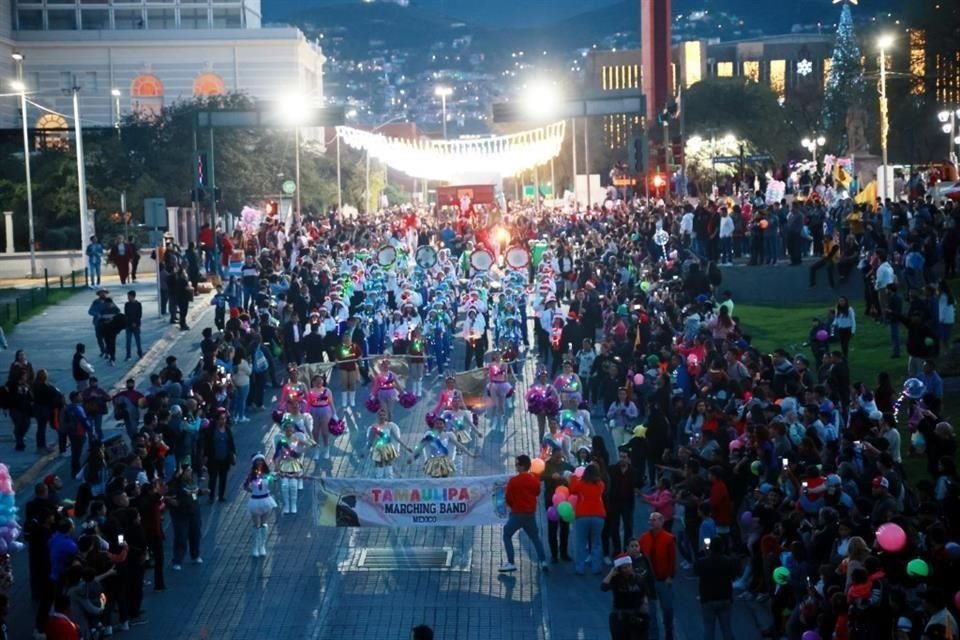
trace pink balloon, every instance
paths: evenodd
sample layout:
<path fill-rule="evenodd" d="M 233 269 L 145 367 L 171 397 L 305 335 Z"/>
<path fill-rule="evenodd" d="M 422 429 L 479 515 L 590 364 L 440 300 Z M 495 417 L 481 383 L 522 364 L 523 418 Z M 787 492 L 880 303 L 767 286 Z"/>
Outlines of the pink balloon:
<path fill-rule="evenodd" d="M 547 511 L 547 517 L 549 521 L 555 522 L 559 520 L 559 516 L 557 512 L 556 505 L 559 502 L 555 502 L 555 505 L 548 508 Z M 556 499 L 556 493 L 553 498 Z"/>
<path fill-rule="evenodd" d="M 638 373 L 633 376 L 633 381 L 635 385 L 642 385 L 644 381 L 644 377 L 642 373 Z"/>
<path fill-rule="evenodd" d="M 578 500 L 578 495 L 574 494 L 572 494 L 568 497 L 567 501 L 575 508 L 577 506 Z"/>
<path fill-rule="evenodd" d="M 558 505 L 563 501 L 564 501 L 564 497 L 561 493 L 555 492 L 552 497 L 552 503 L 554 507 Z"/>
<path fill-rule="evenodd" d="M 880 547 L 885 551 L 893 553 L 900 551 L 907 545 L 907 537 L 903 529 L 897 524 L 888 522 L 881 525 L 876 531 L 876 539 Z"/>
<path fill-rule="evenodd" d="M 575 469 L 574 474 L 574 475 L 579 478 L 583 478 L 582 477 L 585 471 L 585 466 L 580 466 Z"/>

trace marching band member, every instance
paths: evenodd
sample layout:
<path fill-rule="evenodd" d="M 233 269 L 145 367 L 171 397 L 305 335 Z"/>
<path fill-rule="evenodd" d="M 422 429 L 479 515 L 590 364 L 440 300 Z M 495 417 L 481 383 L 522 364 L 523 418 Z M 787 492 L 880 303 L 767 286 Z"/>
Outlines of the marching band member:
<path fill-rule="evenodd" d="M 351 332 L 343 332 L 341 343 L 336 353 L 337 367 L 340 373 L 341 395 L 341 403 L 345 408 L 354 408 L 356 404 L 356 391 L 360 376 L 360 360 L 362 356 L 361 346 L 353 342 Z"/>
<path fill-rule="evenodd" d="M 392 420 L 392 410 L 398 399 L 400 391 L 402 391 L 398 378 L 390 369 L 390 359 L 384 358 L 378 364 L 379 373 L 376 375 L 371 393 L 380 403 L 381 409 L 386 411 L 387 420 Z"/>
<path fill-rule="evenodd" d="M 433 478 L 451 477 L 458 467 L 456 462 L 457 454 L 460 453 L 476 457 L 459 444 L 453 434 L 447 431 L 445 421 L 441 419 L 433 419 L 430 427 L 414 449 L 412 457 L 408 460 L 408 464 L 412 464 L 422 452 L 426 451 L 426 459 L 424 465 L 424 473 Z"/>
<path fill-rule="evenodd" d="M 419 327 L 414 326 L 410 334 L 410 340 L 408 348 L 408 374 L 413 393 L 418 397 L 422 397 L 423 393 L 423 381 L 426 358 L 426 347 Z"/>
<path fill-rule="evenodd" d="M 306 448 L 315 444 L 307 433 L 298 431 L 292 421 L 284 421 L 282 435 L 276 435 L 274 444 L 275 448 L 274 458 L 280 477 L 281 495 L 283 502 L 283 514 L 297 514 L 298 491 L 303 488 L 303 458 Z"/>
<path fill-rule="evenodd" d="M 377 413 L 377 422 L 367 430 L 367 441 L 375 467 L 374 478 L 394 478 L 393 463 L 399 456 L 399 447 L 403 447 L 408 453 L 413 451 L 402 442 L 397 424 L 389 420 L 387 412 L 382 407 Z"/>
<path fill-rule="evenodd" d="M 329 424 L 336 414 L 333 402 L 333 392 L 327 387 L 325 375 L 320 374 L 313 377 L 311 381 L 312 386 L 307 395 L 309 410 L 312 421 L 312 439 L 319 444 L 322 440 L 322 454 L 318 445 L 314 459 L 319 460 L 322 455 L 323 459 L 329 459 Z"/>
<path fill-rule="evenodd" d="M 252 458 L 251 468 L 244 483 L 244 489 L 251 493 L 246 509 L 251 517 L 254 533 L 252 557 L 266 557 L 267 519 L 270 514 L 278 505 L 270 493 L 269 484 L 273 477 L 262 453 L 257 453 Z"/>
<path fill-rule="evenodd" d="M 552 419 L 556 414 L 561 404 L 559 395 L 549 381 L 549 373 L 541 364 L 537 369 L 534 384 L 530 386 L 526 395 L 529 412 L 536 416 L 538 428 L 538 435 L 539 441 L 543 441 L 544 435 L 546 433 L 548 418 Z"/>
<path fill-rule="evenodd" d="M 512 377 L 512 371 L 503 361 L 502 354 L 498 351 L 493 351 L 491 361 L 487 368 L 488 380 L 486 391 L 493 401 L 492 412 L 492 430 L 501 432 L 505 429 L 506 417 L 506 404 L 507 396 L 512 392 L 513 388 L 507 377 Z"/>
<path fill-rule="evenodd" d="M 287 380 L 282 387 L 278 407 L 282 408 L 286 406 L 288 398 L 294 395 L 301 401 L 306 398 L 307 389 L 306 385 L 299 380 L 299 371 L 297 365 L 291 363 L 288 367 L 288 376 Z"/>
<path fill-rule="evenodd" d="M 445 368 L 448 343 L 447 334 L 448 336 L 447 323 L 441 317 L 441 312 L 436 307 L 429 311 L 424 327 L 430 358 L 433 361 L 428 361 L 428 368 L 436 367 L 438 377 L 442 376 Z"/>
<path fill-rule="evenodd" d="M 571 410 L 579 410 L 579 405 L 583 399 L 582 390 L 582 384 L 580 378 L 574 371 L 573 361 L 569 358 L 564 360 L 561 374 L 555 378 L 553 385 L 561 400 L 561 408 Z"/>
<path fill-rule="evenodd" d="M 477 306 L 470 306 L 467 311 L 467 316 L 464 322 L 463 335 L 466 345 L 466 352 L 464 370 L 470 370 L 471 361 L 475 361 L 477 368 L 481 368 L 483 364 L 484 355 L 486 351 L 486 323 L 484 318 Z"/>
<path fill-rule="evenodd" d="M 305 399 L 296 394 L 292 394 L 286 401 L 286 409 L 280 420 L 280 424 L 291 423 L 297 431 L 306 434 L 311 434 L 313 430 L 313 417 L 308 413 L 303 413 L 303 409 L 306 404 Z"/>

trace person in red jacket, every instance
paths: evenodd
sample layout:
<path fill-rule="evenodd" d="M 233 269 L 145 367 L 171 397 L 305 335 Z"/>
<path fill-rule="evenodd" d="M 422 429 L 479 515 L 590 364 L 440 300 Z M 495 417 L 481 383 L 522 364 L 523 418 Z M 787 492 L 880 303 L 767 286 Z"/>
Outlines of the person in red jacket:
<path fill-rule="evenodd" d="M 731 526 L 733 522 L 733 511 L 731 499 L 726 485 L 722 478 L 723 470 L 720 466 L 711 466 L 708 471 L 708 477 L 711 483 L 709 502 L 712 516 L 717 526 L 718 534 L 722 536 L 729 536 Z"/>
<path fill-rule="evenodd" d="M 542 571 L 548 571 L 549 567 L 547 563 L 542 543 L 540 539 L 535 516 L 537 501 L 541 489 L 539 477 L 531 472 L 531 458 L 525 454 L 516 457 L 517 474 L 508 481 L 505 493 L 505 501 L 511 511 L 503 530 L 503 541 L 507 559 L 500 567 L 499 572 L 511 572 L 516 571 L 514 548 L 512 538 L 517 531 L 521 529 L 525 532 L 534 544 Z"/>
<path fill-rule="evenodd" d="M 648 519 L 649 530 L 640 537 L 639 541 L 641 552 L 648 558 L 655 581 L 655 590 L 662 615 L 666 640 L 673 640 L 673 602 L 672 581 L 675 575 L 677 560 L 677 548 L 674 536 L 663 528 L 664 518 L 659 512 L 652 512 Z M 656 606 L 651 606 L 650 615 L 650 637 L 658 637 L 658 618 Z"/>

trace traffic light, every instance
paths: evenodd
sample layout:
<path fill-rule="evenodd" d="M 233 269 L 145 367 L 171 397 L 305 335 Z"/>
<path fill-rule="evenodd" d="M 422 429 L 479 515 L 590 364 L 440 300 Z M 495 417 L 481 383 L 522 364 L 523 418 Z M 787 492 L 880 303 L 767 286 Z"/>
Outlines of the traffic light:
<path fill-rule="evenodd" d="M 648 150 L 645 136 L 640 135 L 631 137 L 628 143 L 628 167 L 631 172 L 635 174 L 639 174 L 644 173 Z"/>

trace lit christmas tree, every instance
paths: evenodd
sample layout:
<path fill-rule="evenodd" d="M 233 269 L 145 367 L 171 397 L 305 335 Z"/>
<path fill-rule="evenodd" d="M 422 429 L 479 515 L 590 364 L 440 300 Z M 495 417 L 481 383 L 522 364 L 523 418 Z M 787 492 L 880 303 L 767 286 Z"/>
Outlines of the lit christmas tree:
<path fill-rule="evenodd" d="M 855 34 L 850 4 L 847 0 L 838 0 L 843 2 L 838 27 L 829 76 L 827 80 L 822 109 L 821 119 L 827 132 L 827 139 L 840 141 L 835 150 L 841 154 L 846 153 L 848 145 L 846 123 L 848 109 L 853 105 L 861 105 L 865 91 L 865 85 L 860 48 Z"/>

